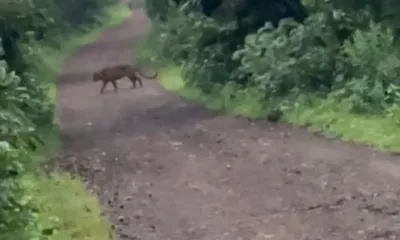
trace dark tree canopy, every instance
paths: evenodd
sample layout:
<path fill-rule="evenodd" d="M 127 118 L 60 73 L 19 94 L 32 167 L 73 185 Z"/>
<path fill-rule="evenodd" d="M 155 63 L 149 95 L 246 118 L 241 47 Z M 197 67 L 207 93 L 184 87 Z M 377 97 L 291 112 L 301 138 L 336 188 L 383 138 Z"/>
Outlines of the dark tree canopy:
<path fill-rule="evenodd" d="M 237 44 L 241 45 L 245 37 L 245 36 L 252 32 L 256 31 L 266 23 L 269 22 L 276 27 L 280 20 L 286 18 L 292 18 L 297 21 L 301 22 L 306 18 L 307 14 L 305 9 L 299 0 L 236 0 L 231 10 L 236 17 L 237 29 L 232 32 L 222 34 L 225 36 L 217 36 L 207 41 L 204 46 L 223 41 L 230 41 L 227 39 L 235 39 Z M 200 0 L 200 10 L 205 15 L 211 17 L 216 10 L 224 3 L 224 0 Z"/>
<path fill-rule="evenodd" d="M 291 17 L 298 21 L 302 21 L 306 17 L 306 13 L 304 8 L 301 4 L 300 0 L 236 0 L 232 6 L 234 6 L 233 12 L 235 12 L 237 16 L 239 21 L 247 17 L 252 16 L 254 21 L 263 22 L 271 22 L 275 25 L 283 18 Z M 200 8 L 202 12 L 207 16 L 211 16 L 215 10 L 219 8 L 224 2 L 224 0 L 200 0 Z"/>

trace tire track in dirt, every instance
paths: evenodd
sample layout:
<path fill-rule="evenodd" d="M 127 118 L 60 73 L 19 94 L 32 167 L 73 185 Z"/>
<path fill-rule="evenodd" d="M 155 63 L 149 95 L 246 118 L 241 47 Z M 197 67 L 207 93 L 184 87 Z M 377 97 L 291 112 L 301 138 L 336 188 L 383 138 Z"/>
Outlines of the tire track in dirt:
<path fill-rule="evenodd" d="M 150 25 L 143 11 L 135 9 L 131 18 L 122 24 L 104 32 L 97 42 L 84 47 L 66 62 L 58 87 L 58 97 L 61 113 L 63 148 L 60 165 L 68 170 L 82 175 L 89 183 L 91 189 L 98 195 L 113 223 L 119 239 L 171 240 L 249 240 L 256 239 L 293 240 L 400 239 L 400 188 L 398 182 L 399 168 L 396 162 L 397 158 L 362 147 L 316 136 L 302 129 L 285 125 L 221 116 L 164 91 L 153 81 L 145 81 L 142 89 L 130 90 L 129 80 L 119 82 L 120 91 L 99 95 L 99 86 L 90 81 L 90 73 L 94 70 L 110 64 L 131 62 L 135 44 L 144 36 Z"/>

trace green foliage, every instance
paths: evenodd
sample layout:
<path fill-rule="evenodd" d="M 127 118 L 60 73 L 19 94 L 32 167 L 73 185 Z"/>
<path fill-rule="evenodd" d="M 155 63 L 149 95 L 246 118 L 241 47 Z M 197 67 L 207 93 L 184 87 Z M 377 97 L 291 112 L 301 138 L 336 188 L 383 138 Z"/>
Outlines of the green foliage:
<path fill-rule="evenodd" d="M 101 216 L 102 211 L 101 206 L 97 199 L 89 193 L 84 185 L 79 178 L 75 178 L 66 173 L 59 172 L 55 172 L 48 176 L 35 176 L 31 174 L 25 175 L 22 179 L 22 185 L 26 190 L 26 194 L 31 196 L 34 200 L 31 204 L 37 211 L 37 220 L 40 224 L 43 234 L 43 240 L 111 240 L 111 228 L 107 218 Z M 75 201 L 70 201 L 72 196 Z"/>
<path fill-rule="evenodd" d="M 152 19 L 156 19 L 160 20 L 164 18 L 168 13 L 170 6 L 170 1 L 160 0 L 146 0 L 145 3 L 145 8 L 147 13 Z"/>
<path fill-rule="evenodd" d="M 50 201 L 46 203 L 42 201 L 38 207 L 38 196 L 28 191 L 26 184 L 21 185 L 21 178 L 39 167 L 34 156 L 38 147 L 43 143 L 41 128 L 54 129 L 54 101 L 49 96 L 50 83 L 54 84 L 55 77 L 54 73 L 49 73 L 43 53 L 51 48 L 60 47 L 64 44 L 68 34 L 73 34 L 103 19 L 99 18 L 104 12 L 104 8 L 117 1 L 111 0 L 69 1 L 59 0 L 6 0 L 0 2 L 0 160 L 0 239 L 8 240 L 45 239 L 55 239 L 48 235 L 47 226 L 43 226 L 41 208 L 47 207 L 43 204 L 55 204 Z M 50 188 L 44 184 L 42 180 L 34 183 L 36 188 L 46 187 L 46 191 Z M 46 217 L 51 218 L 54 212 L 46 212 Z M 63 235 L 64 239 L 73 239 L 68 235 Z M 97 235 L 92 239 L 101 239 Z M 56 193 L 49 193 L 49 197 Z M 50 179 L 47 184 L 51 184 Z M 105 228 L 103 224 L 100 228 Z"/>
<path fill-rule="evenodd" d="M 160 84 L 168 90 L 176 92 L 186 98 L 200 103 L 204 105 L 208 108 L 217 111 L 222 111 L 227 114 L 240 115 L 255 118 L 264 118 L 268 112 L 268 104 L 261 99 L 263 99 L 257 88 L 246 88 L 244 89 L 232 83 L 220 86 L 215 86 L 211 91 L 207 93 L 195 86 L 188 85 L 182 74 L 182 68 L 168 66 L 160 69 Z"/>
<path fill-rule="evenodd" d="M 284 96 L 293 92 L 318 91 L 326 91 L 330 89 L 334 81 L 335 61 L 335 56 L 333 53 L 337 50 L 327 42 L 333 34 L 333 29 L 327 23 L 326 16 L 323 13 L 310 16 L 303 25 L 288 19 L 282 20 L 276 30 L 269 24 L 259 30 L 258 33 L 249 35 L 246 40 L 244 47 L 233 54 L 234 59 L 240 59 L 241 63 L 238 74 L 253 76 L 249 81 L 250 83 L 262 89 L 268 99 Z"/>
<path fill-rule="evenodd" d="M 30 96 L 26 88 L 20 86 L 21 79 L 13 72 L 7 74 L 7 66 L 5 61 L 0 61 L 0 81 L 1 89 L 0 102 L 2 111 L 0 113 L 0 138 L 12 143 L 13 147 L 20 147 L 22 142 L 26 142 L 27 139 L 15 139 L 16 136 L 22 136 L 29 135 L 33 130 L 34 125 L 21 108 L 25 104 L 29 105 Z"/>
<path fill-rule="evenodd" d="M 3 58 L 7 61 L 11 69 L 17 71 L 18 74 L 25 72 L 29 66 L 27 63 L 29 57 L 20 47 L 21 43 L 29 44 L 33 41 L 43 41 L 50 42 L 54 44 L 61 44 L 56 40 L 61 40 L 65 35 L 74 31 L 81 30 L 89 24 L 98 23 L 98 16 L 106 6 L 117 2 L 114 0 L 96 0 L 76 1 L 54 0 L 6 0 L 0 2 L 0 38 L 4 39 L 2 45 L 5 52 Z"/>
<path fill-rule="evenodd" d="M 357 30 L 352 37 L 343 44 L 343 59 L 347 76 L 342 89 L 336 94 L 345 98 L 351 109 L 357 112 L 366 112 L 373 113 L 387 108 L 394 104 L 399 104 L 400 90 L 398 77 L 400 73 L 400 63 L 399 52 L 394 43 L 394 37 L 391 31 L 375 24 L 372 24 L 368 30 Z M 339 77 L 345 78 L 344 74 Z"/>
<path fill-rule="evenodd" d="M 256 32 L 248 35 L 241 50 L 232 49 L 229 43 L 222 41 L 211 46 L 203 47 L 202 43 L 212 36 L 235 29 L 229 24 L 221 24 L 197 14 L 168 8 L 167 23 L 157 22 L 157 26 L 153 31 L 153 36 L 157 36 L 155 45 L 157 54 L 176 63 L 183 63 L 186 82 L 209 93 L 221 84 L 237 84 L 238 89 L 249 87 L 256 88 L 264 97 L 265 101 L 273 101 L 294 95 L 306 94 L 311 92 L 320 96 L 326 96 L 331 94 L 348 103 L 352 111 L 372 112 L 386 107 L 397 102 L 397 84 L 395 78 L 399 66 L 392 32 L 379 25 L 371 24 L 367 27 L 366 22 L 374 13 L 357 4 L 355 8 L 331 9 L 341 5 L 341 2 L 318 2 L 320 11 L 315 10 L 302 24 L 289 19 L 282 19 L 276 29 L 268 23 Z M 345 30 L 351 35 L 346 37 Z"/>
<path fill-rule="evenodd" d="M 13 148 L 5 141 L 0 141 L 0 157 L 2 160 L 0 167 L 0 178 L 1 182 L 0 187 L 0 238 L 9 240 L 14 239 L 29 239 L 37 236 L 39 232 L 37 227 L 35 224 L 35 218 L 30 205 L 30 199 L 25 199 L 23 189 L 17 180 L 24 171 L 23 164 L 28 159 L 26 153 L 24 151 Z"/>
<path fill-rule="evenodd" d="M 340 137 L 344 140 L 349 140 L 375 146 L 382 150 L 389 150 L 395 152 L 400 152 L 400 136 L 398 133 L 400 126 L 399 118 L 400 114 L 400 108 L 397 106 L 392 106 L 382 114 L 368 115 L 349 112 L 348 106 L 334 98 L 317 98 L 310 96 L 303 96 L 302 99 L 298 99 L 294 107 L 285 113 L 285 121 L 299 125 L 308 125 L 312 131 L 323 131 L 327 135 L 336 137 Z"/>
<path fill-rule="evenodd" d="M 356 30 L 350 39 L 344 41 L 342 47 L 338 48 L 336 42 L 328 41 L 335 36 L 335 29 L 329 25 L 329 19 L 325 13 L 317 13 L 310 16 L 302 25 L 289 20 L 283 20 L 275 30 L 268 24 L 257 33 L 248 36 L 244 48 L 234 53 L 233 57 L 241 60 L 241 66 L 238 70 L 239 74 L 247 74 L 252 76 L 251 80 L 253 84 L 264 91 L 268 101 L 294 94 L 306 94 L 311 93 L 323 96 L 330 93 L 346 103 L 351 111 L 372 113 L 386 108 L 399 101 L 400 96 L 397 77 L 399 73 L 400 61 L 397 50 L 394 44 L 394 36 L 390 30 L 372 23 L 368 29 L 362 30 Z"/>
<path fill-rule="evenodd" d="M 206 36 L 209 35 L 214 35 L 218 33 L 220 27 L 211 19 L 207 19 L 198 14 L 192 13 L 187 14 L 176 10 L 174 11 L 170 10 L 168 17 L 169 21 L 167 25 L 157 21 L 155 23 L 150 36 L 151 42 L 147 45 L 154 44 L 152 46 L 156 48 L 155 52 L 161 57 L 177 63 L 182 63 L 192 57 L 200 54 L 200 49 L 198 49 Z M 169 46 L 175 46 L 172 48 Z"/>
<path fill-rule="evenodd" d="M 241 44 L 242 36 L 235 25 L 235 20 L 224 22 L 211 19 L 197 13 L 168 6 L 158 5 L 157 12 L 164 16 L 163 21 L 152 19 L 156 25 L 148 41 L 153 48 L 148 59 L 160 59 L 169 61 L 182 66 L 184 85 L 177 90 L 187 97 L 198 100 L 213 109 L 224 109 L 230 112 L 259 117 L 280 108 L 286 112 L 286 120 L 293 122 L 301 118 L 303 123 L 321 124 L 320 129 L 330 129 L 337 132 L 348 131 L 351 138 L 358 138 L 370 143 L 377 143 L 375 138 L 380 137 L 382 146 L 396 145 L 400 146 L 400 140 L 391 134 L 384 138 L 378 132 L 390 133 L 389 127 L 382 130 L 379 126 L 378 117 L 388 126 L 398 128 L 400 85 L 398 78 L 400 66 L 398 35 L 399 37 L 400 5 L 398 1 L 390 0 L 377 1 L 371 0 L 308 0 L 303 1 L 310 13 L 302 24 L 289 19 L 284 19 L 275 27 L 268 23 L 247 35 L 243 44 Z M 354 121 L 360 121 L 371 127 L 376 123 L 375 130 L 369 130 L 366 137 Z M 340 106 L 340 110 L 324 111 L 316 103 L 326 107 Z M 203 44 L 213 38 L 213 45 Z M 345 128 L 342 124 L 351 123 L 352 127 Z M 152 0 L 152 4 L 160 4 L 160 1 Z M 347 119 L 342 123 L 338 118 Z M 301 110 L 309 115 L 302 115 Z M 164 85 L 170 85 L 163 80 Z"/>
<path fill-rule="evenodd" d="M 215 44 L 206 48 L 201 46 L 210 39 L 210 37 L 217 36 L 222 33 L 234 30 L 234 24 L 228 24 L 220 25 L 214 20 L 195 13 L 169 9 L 168 17 L 168 25 L 158 21 L 154 22 L 154 26 L 144 49 L 150 49 L 146 46 L 151 46 L 152 51 L 157 53 L 156 57 L 151 57 L 147 60 L 154 61 L 162 62 L 166 61 L 184 65 L 183 71 L 188 84 L 196 86 L 204 91 L 210 92 L 215 88 L 214 83 L 224 84 L 230 81 L 231 72 L 238 66 L 238 62 L 232 60 L 231 56 L 232 46 L 228 43 Z M 145 60 L 147 56 L 143 56 L 140 60 Z M 149 55 L 154 56 L 154 54 Z"/>
<path fill-rule="evenodd" d="M 26 239 L 37 233 L 29 231 L 31 226 L 35 223 L 33 214 L 29 206 L 29 201 L 25 201 L 23 191 L 18 182 L 19 177 L 24 173 L 24 166 L 29 159 L 27 153 L 28 147 L 32 146 L 32 140 L 35 140 L 35 126 L 21 108 L 25 104 L 30 104 L 30 96 L 26 88 L 20 87 L 20 78 L 13 72 L 7 73 L 7 66 L 5 62 L 1 60 L 0 65 L 0 100 L 1 104 L 0 119 L 0 153 L 1 162 L 0 169 L 0 239 Z"/>

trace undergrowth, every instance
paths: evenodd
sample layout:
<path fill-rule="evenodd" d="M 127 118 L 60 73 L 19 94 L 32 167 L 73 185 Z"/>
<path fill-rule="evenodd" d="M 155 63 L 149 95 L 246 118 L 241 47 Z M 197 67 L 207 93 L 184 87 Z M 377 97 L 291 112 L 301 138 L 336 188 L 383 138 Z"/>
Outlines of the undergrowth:
<path fill-rule="evenodd" d="M 45 176 L 25 175 L 22 180 L 23 186 L 27 190 L 27 194 L 33 199 L 33 206 L 37 214 L 37 218 L 43 232 L 48 236 L 47 239 L 62 240 L 107 240 L 112 239 L 112 231 L 107 218 L 101 216 L 102 210 L 99 203 L 96 198 L 89 193 L 80 179 L 75 179 L 69 174 L 60 172 L 56 172 L 49 176 Z"/>
<path fill-rule="evenodd" d="M 184 4 L 177 7 L 158 5 L 159 1 L 151 0 L 152 6 L 148 13 L 153 20 L 152 30 L 143 44 L 138 58 L 142 61 L 162 68 L 161 83 L 166 89 L 177 92 L 187 98 L 201 103 L 212 109 L 235 115 L 243 115 L 255 118 L 270 118 L 271 114 L 279 112 L 280 120 L 299 125 L 308 125 L 312 130 L 319 131 L 348 140 L 370 144 L 382 149 L 396 152 L 400 151 L 400 137 L 396 134 L 400 127 L 400 82 L 398 78 L 400 71 L 400 50 L 398 43 L 399 32 L 395 25 L 397 15 L 389 21 L 382 19 L 389 7 L 398 8 L 394 3 L 386 0 L 376 4 L 386 6 L 378 11 L 371 11 L 371 3 L 356 0 L 348 2 L 334 2 L 312 1 L 308 2 L 308 15 L 302 22 L 287 18 L 283 18 L 273 24 L 269 22 L 244 36 L 235 27 L 234 20 L 221 22 L 216 16 L 209 18 Z M 209 44 L 210 38 L 215 40 Z M 247 4 L 253 12 L 252 6 Z M 158 9 L 154 6 L 167 9 Z"/>
<path fill-rule="evenodd" d="M 229 85 L 221 86 L 206 94 L 197 88 L 188 86 L 186 85 L 182 75 L 182 67 L 174 66 L 165 67 L 165 66 L 160 69 L 160 84 L 167 90 L 179 93 L 182 96 L 190 100 L 201 103 L 211 110 L 223 112 L 227 114 L 246 116 L 254 118 L 262 118 L 266 116 L 266 109 L 265 104 L 261 101 L 252 93 L 247 89 L 249 91 L 240 91 Z M 231 98 L 232 94 L 235 98 Z"/>

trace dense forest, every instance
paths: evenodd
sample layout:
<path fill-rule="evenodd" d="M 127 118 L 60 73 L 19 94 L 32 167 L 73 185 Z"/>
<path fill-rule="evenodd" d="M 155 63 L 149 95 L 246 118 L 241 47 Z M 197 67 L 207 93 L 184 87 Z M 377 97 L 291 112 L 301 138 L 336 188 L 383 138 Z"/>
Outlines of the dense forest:
<path fill-rule="evenodd" d="M 253 103 L 248 108 L 259 106 L 250 115 L 261 117 L 269 116 L 272 120 L 278 120 L 282 116 L 290 121 L 293 112 L 324 105 L 325 109 L 320 109 L 300 123 L 315 122 L 328 129 L 342 118 L 335 115 L 321 121 L 313 119 L 328 108 L 335 108 L 335 111 L 367 118 L 378 116 L 386 121 L 384 125 L 398 126 L 400 91 L 399 85 L 400 61 L 398 44 L 400 13 L 400 2 L 391 0 L 376 1 L 354 0 L 238 0 L 234 1 L 220 0 L 179 0 L 173 1 L 149 0 L 145 2 L 147 11 L 153 22 L 153 31 L 146 44 L 151 45 L 154 50 L 145 60 L 172 63 L 183 67 L 183 76 L 186 86 L 200 90 L 202 94 L 224 98 L 225 105 L 229 102 L 249 101 Z M 388 134 L 392 134 L 392 129 L 376 130 Z M 386 147 L 392 143 L 384 142 L 381 147 Z"/>
<path fill-rule="evenodd" d="M 42 51 L 44 47 L 49 48 L 60 49 L 64 46 L 69 35 L 84 32 L 92 26 L 98 25 L 101 17 L 105 13 L 104 9 L 118 1 L 112 0 L 7 0 L 1 0 L 0 5 L 0 102 L 0 153 L 1 157 L 0 172 L 0 239 L 8 240 L 39 239 L 54 239 L 50 236 L 55 229 L 46 229 L 47 226 L 40 226 L 37 220 L 37 211 L 32 204 L 38 199 L 33 199 L 25 190 L 21 184 L 20 178 L 26 171 L 30 171 L 36 168 L 33 152 L 45 142 L 41 135 L 41 129 L 48 129 L 53 127 L 54 111 L 54 101 L 49 95 L 50 85 L 54 85 L 55 79 L 48 79 L 51 69 L 46 66 L 46 61 L 43 57 Z"/>

